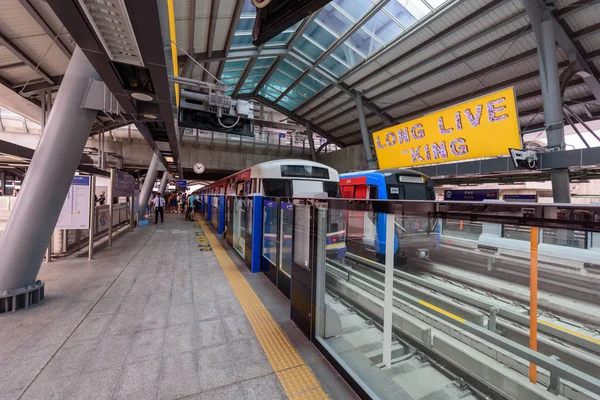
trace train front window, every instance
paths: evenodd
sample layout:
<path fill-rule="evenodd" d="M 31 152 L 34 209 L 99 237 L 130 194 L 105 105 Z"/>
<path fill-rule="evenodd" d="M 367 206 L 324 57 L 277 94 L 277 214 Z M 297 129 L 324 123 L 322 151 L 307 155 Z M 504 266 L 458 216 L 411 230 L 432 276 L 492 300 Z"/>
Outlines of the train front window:
<path fill-rule="evenodd" d="M 419 184 L 404 184 L 400 185 L 388 185 L 388 199 L 393 200 L 432 200 L 431 194 L 427 185 Z"/>
<path fill-rule="evenodd" d="M 328 197 L 333 198 L 341 197 L 339 195 L 339 182 L 325 181 L 323 183 L 323 191 L 327 193 Z"/>
<path fill-rule="evenodd" d="M 281 168 L 281 177 L 295 178 L 293 177 L 302 178 L 325 179 L 329 179 L 329 172 L 327 168 L 310 166 L 306 165 L 283 165 L 279 168 Z"/>
<path fill-rule="evenodd" d="M 283 179 L 263 179 L 262 182 L 263 183 L 264 195 L 268 197 L 291 197 L 291 181 Z"/>

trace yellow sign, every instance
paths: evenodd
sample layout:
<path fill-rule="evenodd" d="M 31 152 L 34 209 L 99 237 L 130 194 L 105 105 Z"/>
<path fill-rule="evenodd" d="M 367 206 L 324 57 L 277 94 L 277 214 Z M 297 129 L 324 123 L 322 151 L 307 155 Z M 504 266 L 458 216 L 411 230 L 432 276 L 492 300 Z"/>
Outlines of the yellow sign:
<path fill-rule="evenodd" d="M 380 168 L 397 168 L 459 161 L 510 154 L 508 148 L 521 148 L 521 138 L 514 89 L 508 88 L 463 103 L 434 112 L 419 118 L 373 133 L 373 138 Z"/>

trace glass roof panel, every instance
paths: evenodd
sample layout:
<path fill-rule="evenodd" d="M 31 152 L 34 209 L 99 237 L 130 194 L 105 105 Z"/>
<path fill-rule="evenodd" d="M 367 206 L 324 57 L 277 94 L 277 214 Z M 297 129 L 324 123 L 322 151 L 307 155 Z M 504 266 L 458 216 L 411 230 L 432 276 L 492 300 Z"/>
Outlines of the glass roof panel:
<path fill-rule="evenodd" d="M 300 77 L 300 75 L 304 72 L 305 68 L 300 67 L 297 63 L 291 61 L 290 57 L 286 57 L 283 61 L 279 66 L 278 70 L 281 71 L 292 78 L 296 79 Z"/>
<path fill-rule="evenodd" d="M 383 43 L 386 44 L 405 30 L 389 16 L 385 10 L 381 10 L 373 16 L 362 28 Z"/>
<path fill-rule="evenodd" d="M 225 63 L 223 71 L 239 70 L 243 70 L 246 66 L 249 60 L 247 59 L 238 59 L 236 60 L 230 60 Z"/>
<path fill-rule="evenodd" d="M 347 42 L 355 49 L 360 52 L 363 56 L 367 57 L 377 50 L 382 47 L 382 43 L 369 34 L 368 32 L 361 28 L 356 32 L 348 38 Z"/>
<path fill-rule="evenodd" d="M 340 61 L 341 61 L 345 64 L 350 68 L 362 61 L 364 57 L 344 43 L 335 49 L 332 54 Z"/>
<path fill-rule="evenodd" d="M 349 17 L 331 4 L 329 2 L 318 15 L 316 19 L 317 23 L 313 23 L 307 32 L 316 26 L 319 26 L 329 30 L 338 37 L 344 34 L 354 23 Z"/>
<path fill-rule="evenodd" d="M 265 85 L 265 86 L 258 94 L 272 101 L 275 101 L 280 94 L 272 91 L 269 87 Z"/>
<path fill-rule="evenodd" d="M 325 50 L 321 48 L 314 43 L 310 41 L 303 37 L 301 37 L 296 41 L 294 45 L 294 49 L 312 61 L 315 61 L 323 54 Z"/>
<path fill-rule="evenodd" d="M 317 92 L 323 89 L 326 85 L 321 82 L 313 77 L 314 73 L 310 72 L 308 76 L 304 77 L 300 83 L 307 88 L 311 90 L 316 93 Z"/>
<path fill-rule="evenodd" d="M 391 0 L 384 8 L 391 16 L 402 24 L 405 28 L 410 26 L 418 20 L 431 12 L 430 8 L 425 5 L 421 0 Z"/>
<path fill-rule="evenodd" d="M 280 84 L 285 86 L 284 90 L 285 89 L 294 83 L 295 80 L 287 75 L 281 72 L 281 70 L 276 70 L 273 74 L 271 78 L 275 80 Z"/>
<path fill-rule="evenodd" d="M 304 37 L 312 41 L 314 44 L 326 49 L 334 43 L 337 37 L 333 35 L 330 31 L 326 29 L 322 26 L 317 23 L 313 23 L 307 30 L 303 36 Z"/>
<path fill-rule="evenodd" d="M 349 68 L 339 61 L 335 59 L 332 55 L 330 55 L 324 59 L 321 65 L 330 72 L 338 77 L 340 76 L 349 70 Z"/>
<path fill-rule="evenodd" d="M 333 0 L 330 4 L 342 10 L 352 19 L 355 21 L 357 21 L 374 5 L 368 1 L 362 0 Z M 378 1 L 375 1 L 376 4 Z"/>

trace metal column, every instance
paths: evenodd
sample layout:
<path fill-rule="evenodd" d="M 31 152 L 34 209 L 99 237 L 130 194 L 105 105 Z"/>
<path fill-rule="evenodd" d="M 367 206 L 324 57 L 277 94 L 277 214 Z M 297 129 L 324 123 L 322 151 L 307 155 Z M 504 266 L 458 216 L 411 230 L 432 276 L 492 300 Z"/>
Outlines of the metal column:
<path fill-rule="evenodd" d="M 158 156 L 154 153 L 150 164 L 140 193 L 139 202 L 138 221 L 144 219 L 145 211 L 152 191 L 156 180 L 157 175 L 158 161 Z"/>
<path fill-rule="evenodd" d="M 159 193 L 164 196 L 165 191 L 169 177 L 169 173 L 165 171 L 162 176 L 159 188 Z"/>
<path fill-rule="evenodd" d="M 311 153 L 311 157 L 312 161 L 317 161 L 316 151 L 315 150 L 314 139 L 312 133 L 311 126 L 310 122 L 306 122 L 306 132 L 308 139 L 310 149 Z"/>
<path fill-rule="evenodd" d="M 556 43 L 553 16 L 547 8 L 535 0 L 525 0 L 524 3 L 536 38 L 539 63 L 541 85 L 543 100 L 543 105 L 548 147 L 557 147 L 564 151 L 565 145 L 562 105 L 556 48 Z M 571 203 L 570 193 L 568 169 L 551 170 L 552 188 L 555 203 Z"/>
<path fill-rule="evenodd" d="M 80 108 L 86 94 L 90 79 L 100 79 L 82 51 L 76 47 L 65 74 L 40 141 L 34 155 L 16 205 L 0 242 L 0 291 L 22 288 L 35 283 L 44 254 L 55 226 L 93 124 L 97 111 Z M 44 194 L 43 201 L 40 201 L 40 193 Z"/>
<path fill-rule="evenodd" d="M 88 260 L 92 260 L 94 253 L 94 245 L 95 223 L 95 210 L 96 206 L 95 195 L 95 186 L 96 178 L 93 174 L 90 177 L 90 204 L 89 227 L 89 231 L 88 254 Z"/>
<path fill-rule="evenodd" d="M 110 173 L 110 181 L 108 191 L 109 216 L 108 233 L 108 247 L 112 247 L 113 226 L 114 222 L 114 191 L 115 173 L 115 169 L 111 168 Z"/>
<path fill-rule="evenodd" d="M 376 169 L 375 159 L 373 157 L 372 151 L 370 146 L 369 133 L 367 127 L 363 103 L 361 95 L 357 95 L 355 100 L 358 113 L 361 132 L 361 135 L 365 153 L 365 155 L 369 169 Z"/>

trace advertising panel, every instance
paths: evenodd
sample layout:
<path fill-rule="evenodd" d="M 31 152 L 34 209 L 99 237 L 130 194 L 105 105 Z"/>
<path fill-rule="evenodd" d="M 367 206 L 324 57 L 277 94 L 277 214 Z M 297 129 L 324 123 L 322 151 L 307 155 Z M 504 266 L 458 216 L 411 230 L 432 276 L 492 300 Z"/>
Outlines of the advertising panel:
<path fill-rule="evenodd" d="M 133 176 L 121 171 L 115 170 L 114 181 L 114 186 L 113 197 L 127 197 L 131 196 L 134 190 L 134 180 Z"/>
<path fill-rule="evenodd" d="M 509 88 L 461 103 L 391 127 L 372 133 L 380 169 L 408 167 L 467 160 L 477 158 L 500 156 L 509 154 L 509 148 L 522 148 L 514 88 Z"/>

